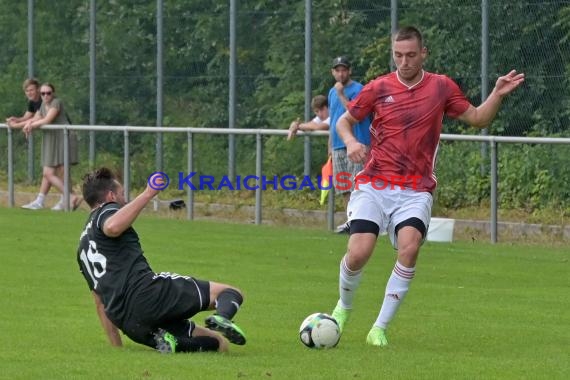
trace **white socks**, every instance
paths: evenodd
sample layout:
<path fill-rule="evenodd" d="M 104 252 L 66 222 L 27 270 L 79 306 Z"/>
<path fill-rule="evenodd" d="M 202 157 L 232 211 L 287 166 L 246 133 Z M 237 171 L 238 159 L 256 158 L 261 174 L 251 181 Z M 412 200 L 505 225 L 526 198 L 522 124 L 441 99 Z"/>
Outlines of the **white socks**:
<path fill-rule="evenodd" d="M 36 198 L 35 202 L 43 206 L 45 198 L 45 194 L 39 193 Z"/>
<path fill-rule="evenodd" d="M 339 289 L 340 299 L 338 304 L 345 309 L 352 309 L 354 294 L 360 283 L 362 275 L 362 270 L 354 271 L 349 269 L 346 263 L 346 254 L 341 261 L 340 266 L 339 285 Z"/>
<path fill-rule="evenodd" d="M 395 315 L 408 290 L 415 273 L 415 268 L 406 268 L 398 262 L 396 262 L 392 273 L 387 283 L 384 300 L 379 314 L 374 326 L 385 329 Z"/>

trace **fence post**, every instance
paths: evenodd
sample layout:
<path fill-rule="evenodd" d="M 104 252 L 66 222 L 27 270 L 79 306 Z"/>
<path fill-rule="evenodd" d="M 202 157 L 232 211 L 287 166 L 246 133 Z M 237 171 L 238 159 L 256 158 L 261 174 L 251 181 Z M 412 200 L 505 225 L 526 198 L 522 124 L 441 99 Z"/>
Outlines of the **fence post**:
<path fill-rule="evenodd" d="M 329 231 L 334 231 L 335 225 L 334 214 L 335 216 L 335 195 L 334 178 L 331 183 L 332 187 L 329 191 L 328 198 L 327 218 L 328 226 L 327 226 Z"/>
<path fill-rule="evenodd" d="M 64 150 L 63 154 L 64 158 L 64 172 L 63 185 L 64 189 L 63 193 L 64 209 L 66 211 L 70 211 L 70 171 L 69 148 L 69 138 L 70 130 L 64 127 L 63 132 L 63 146 Z"/>
<path fill-rule="evenodd" d="M 262 192 L 260 184 L 262 183 L 262 135 L 258 132 L 256 135 L 256 175 L 258 179 L 258 185 L 256 189 L 255 200 L 256 198 L 255 207 L 255 224 L 258 225 L 262 223 L 262 214 L 261 210 L 262 196 Z"/>
<path fill-rule="evenodd" d="M 28 46 L 28 77 L 30 78 L 34 77 L 34 34 L 35 36 L 34 27 L 34 0 L 28 0 L 28 19 L 27 17 L 28 25 L 28 32 L 27 36 Z M 31 185 L 34 179 L 34 137 L 32 133 L 27 140 L 28 144 L 27 170 L 28 168 L 28 181 Z"/>
<path fill-rule="evenodd" d="M 488 80 L 489 34 L 489 13 L 488 0 L 481 0 L 482 21 L 481 28 L 481 104 L 488 98 Z M 485 175 L 486 168 L 484 163 L 488 157 L 487 148 L 487 142 L 481 142 L 481 157 L 482 155 L 481 174 Z M 481 133 L 484 136 L 488 135 L 488 127 L 482 130 Z"/>
<path fill-rule="evenodd" d="M 187 132 L 187 164 L 188 176 L 193 170 L 193 136 L 192 132 Z M 194 216 L 194 193 L 191 187 L 188 185 L 187 194 L 187 220 L 193 220 Z"/>
<path fill-rule="evenodd" d="M 89 39 L 89 58 L 90 62 L 89 77 L 90 88 L 89 89 L 89 121 L 90 125 L 96 125 L 96 0 L 90 0 L 90 16 Z M 88 158 L 89 162 L 89 168 L 93 169 L 95 165 L 96 146 L 95 139 L 96 139 L 94 130 L 89 130 L 89 154 Z"/>
<path fill-rule="evenodd" d="M 312 87 L 312 0 L 306 0 L 305 3 L 305 81 L 304 79 L 305 93 L 304 119 L 309 121 L 312 111 L 310 105 L 311 101 Z M 311 172 L 311 137 L 307 133 L 304 137 L 304 176 L 310 176 Z"/>
<path fill-rule="evenodd" d="M 492 244 L 497 243 L 497 214 L 498 180 L 498 164 L 497 155 L 498 145 L 495 140 L 491 140 L 490 144 L 491 152 L 491 227 L 491 240 Z"/>
<path fill-rule="evenodd" d="M 7 151 L 8 157 L 7 156 L 8 170 L 8 189 L 9 199 L 8 201 L 9 207 L 14 207 L 15 203 L 14 188 L 14 180 L 13 157 L 13 142 L 12 129 L 8 127 L 7 130 L 7 139 L 8 147 Z"/>
<path fill-rule="evenodd" d="M 391 0 L 390 12 L 391 22 L 391 33 L 392 35 L 396 33 L 398 29 L 398 0 Z M 391 71 L 395 71 L 396 69 L 394 62 L 392 58 L 392 55 L 390 54 L 389 62 L 390 68 Z"/>
<path fill-rule="evenodd" d="M 163 0 L 157 0 L 157 12 L 156 16 L 157 30 L 156 70 L 157 79 L 156 86 L 157 95 L 156 96 L 156 127 L 162 127 L 164 119 L 163 116 L 163 105 L 164 101 L 163 92 L 163 81 L 164 83 L 163 66 L 164 61 L 163 54 L 164 41 L 163 34 Z M 162 132 L 158 132 L 156 136 L 156 171 L 163 171 L 163 136 Z"/>
<path fill-rule="evenodd" d="M 128 203 L 130 200 L 130 160 L 129 155 L 130 157 L 129 148 L 129 131 L 125 128 L 123 133 L 124 137 L 124 156 L 123 161 L 124 159 L 123 168 L 123 184 L 125 200 Z"/>
<path fill-rule="evenodd" d="M 228 128 L 231 129 L 235 128 L 236 120 L 236 69 L 237 55 L 236 38 L 237 0 L 230 0 L 229 31 L 229 75 L 228 124 Z M 231 180 L 235 180 L 235 171 L 236 167 L 235 160 L 235 135 L 230 133 L 228 137 L 228 176 Z"/>

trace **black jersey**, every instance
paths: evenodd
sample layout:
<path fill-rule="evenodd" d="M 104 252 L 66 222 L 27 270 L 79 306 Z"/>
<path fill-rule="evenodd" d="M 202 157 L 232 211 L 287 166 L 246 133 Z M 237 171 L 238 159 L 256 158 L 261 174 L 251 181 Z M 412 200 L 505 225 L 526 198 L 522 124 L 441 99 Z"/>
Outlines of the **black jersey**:
<path fill-rule="evenodd" d="M 143 283 L 143 279 L 154 275 L 146 259 L 143 254 L 138 235 L 131 226 L 119 236 L 114 238 L 106 236 L 102 230 L 105 220 L 117 212 L 120 207 L 117 203 L 107 203 L 91 212 L 81 236 L 77 256 L 80 269 L 90 289 L 95 291 L 101 298 L 107 315 L 117 326 L 121 326 L 129 309 L 130 303 L 139 286 Z"/>
<path fill-rule="evenodd" d="M 28 111 L 35 114 L 41 107 L 42 102 L 41 97 L 38 101 L 28 100 L 28 104 L 27 111 Z"/>

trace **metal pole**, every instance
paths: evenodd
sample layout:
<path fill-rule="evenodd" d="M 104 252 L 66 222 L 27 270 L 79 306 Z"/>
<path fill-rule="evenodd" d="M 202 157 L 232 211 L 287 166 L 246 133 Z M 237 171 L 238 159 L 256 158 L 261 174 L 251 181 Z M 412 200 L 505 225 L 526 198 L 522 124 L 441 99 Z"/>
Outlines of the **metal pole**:
<path fill-rule="evenodd" d="M 129 132 L 125 129 L 123 133 L 124 137 L 124 152 L 123 175 L 123 184 L 125 201 L 128 202 L 130 201 L 130 160 L 129 155 L 130 157 L 129 146 Z"/>
<path fill-rule="evenodd" d="M 398 28 L 398 0 L 391 0 L 391 35 L 395 34 Z M 391 71 L 395 71 L 395 65 L 392 58 L 392 54 L 390 54 L 390 67 Z"/>
<path fill-rule="evenodd" d="M 15 204 L 14 187 L 13 152 L 13 137 L 11 128 L 7 128 L 7 142 L 8 146 L 7 148 L 8 180 L 8 192 L 9 196 L 8 203 L 9 207 L 14 207 Z"/>
<path fill-rule="evenodd" d="M 481 102 L 484 102 L 488 96 L 488 68 L 489 46 L 489 11 L 488 0 L 482 0 L 481 3 L 482 18 L 481 41 L 482 45 L 481 50 Z M 487 142 L 481 142 L 481 155 L 482 159 L 481 168 L 481 173 L 483 176 L 486 172 L 485 162 L 488 155 L 487 150 Z M 488 129 L 484 128 L 480 133 L 485 136 L 488 135 Z"/>
<path fill-rule="evenodd" d="M 327 227 L 329 231 L 334 231 L 335 229 L 335 196 L 335 190 L 334 185 L 329 191 L 328 197 L 327 218 Z M 334 184 L 334 182 L 335 181 L 331 182 Z"/>
<path fill-rule="evenodd" d="M 261 209 L 262 203 L 262 191 L 261 187 L 262 181 L 262 152 L 263 154 L 262 145 L 262 137 L 261 133 L 256 133 L 256 175 L 258 179 L 258 184 L 255 195 L 255 224 L 258 225 L 262 223 L 262 213 Z"/>
<path fill-rule="evenodd" d="M 229 101 L 228 128 L 232 129 L 235 128 L 236 116 L 236 63 L 237 59 L 236 44 L 236 29 L 237 7 L 237 0 L 230 0 L 229 31 L 229 51 L 230 55 L 229 60 Z M 229 144 L 228 149 L 228 177 L 233 180 L 236 174 L 235 171 L 235 135 L 231 133 L 228 137 Z"/>
<path fill-rule="evenodd" d="M 305 3 L 305 97 L 304 120 L 309 120 L 311 116 L 311 109 L 310 105 L 312 94 L 312 0 L 306 0 Z M 311 139 L 309 135 L 304 135 L 304 176 L 310 176 L 311 172 Z"/>
<path fill-rule="evenodd" d="M 89 105 L 90 109 L 89 116 L 89 121 L 90 125 L 96 125 L 96 0 L 90 0 L 90 18 L 89 41 L 89 47 L 90 67 L 89 76 L 90 88 Z M 95 164 L 95 151 L 96 147 L 95 138 L 95 131 L 89 131 L 89 166 L 92 170 Z"/>
<path fill-rule="evenodd" d="M 64 152 L 63 150 L 64 156 L 64 173 L 63 183 L 64 191 L 63 191 L 64 209 L 66 211 L 70 211 L 70 176 L 69 153 L 69 137 L 70 131 L 64 126 L 63 132 L 64 142 L 63 146 Z"/>
<path fill-rule="evenodd" d="M 190 131 L 187 134 L 187 166 L 188 174 L 192 173 L 193 169 L 193 135 Z M 187 194 L 187 220 L 194 220 L 194 193 L 191 187 L 188 185 Z"/>
<path fill-rule="evenodd" d="M 157 91 L 156 108 L 157 113 L 156 116 L 156 126 L 161 127 L 163 123 L 163 0 L 157 0 L 157 76 L 156 93 Z M 162 132 L 158 132 L 156 138 L 156 170 L 163 171 L 163 136 Z"/>
<path fill-rule="evenodd" d="M 491 227 L 491 243 L 497 243 L 498 236 L 497 235 L 497 226 L 498 220 L 497 216 L 498 210 L 498 157 L 498 144 L 494 141 L 490 141 L 491 153 Z"/>
<path fill-rule="evenodd" d="M 35 72 L 34 63 L 34 0 L 28 0 L 28 69 L 28 77 L 30 78 L 34 77 L 34 70 Z M 32 133 L 28 138 L 28 154 L 27 158 L 28 182 L 32 183 L 34 179 L 34 137 Z"/>

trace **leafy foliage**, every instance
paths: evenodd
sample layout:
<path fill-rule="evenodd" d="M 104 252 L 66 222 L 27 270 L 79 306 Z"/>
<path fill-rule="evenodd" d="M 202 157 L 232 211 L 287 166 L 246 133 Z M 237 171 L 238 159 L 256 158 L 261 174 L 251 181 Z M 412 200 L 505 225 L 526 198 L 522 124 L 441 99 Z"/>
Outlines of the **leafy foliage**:
<path fill-rule="evenodd" d="M 566 1 L 521 1 L 517 2 L 489 2 L 489 76 L 486 84 L 490 92 L 497 77 L 513 68 L 526 72 L 526 84 L 505 101 L 489 132 L 498 135 L 570 136 L 570 7 Z M 242 128 L 286 128 L 293 119 L 304 116 L 305 26 L 305 1 L 288 2 L 273 0 L 245 0 L 237 2 L 236 126 Z M 164 0 L 164 116 L 161 124 L 168 126 L 225 127 L 229 124 L 229 27 L 230 11 L 228 2 Z M 112 125 L 157 125 L 156 2 L 137 0 L 121 1 L 97 2 L 96 57 L 96 123 Z M 337 55 L 348 55 L 353 63 L 353 78 L 364 83 L 390 70 L 390 1 L 313 0 L 312 5 L 312 95 L 327 93 L 333 82 L 330 72 L 330 60 Z M 34 72 L 40 79 L 54 83 L 75 124 L 87 124 L 89 119 L 89 0 L 70 0 L 63 2 L 34 2 Z M 481 1 L 409 0 L 398 4 L 399 24 L 415 24 L 423 31 L 430 54 L 426 66 L 428 70 L 446 74 L 455 79 L 476 106 L 482 100 L 481 61 Z M 568 205 L 569 194 L 553 184 L 570 176 L 565 148 L 513 147 L 501 149 L 510 153 L 501 160 L 501 206 L 535 209 L 545 203 Z M 0 4 L 1 65 L 0 80 L 0 113 L 7 116 L 22 113 L 21 81 L 27 76 L 27 3 L 2 0 Z M 488 177 L 481 174 L 480 167 L 488 164 L 477 145 L 447 144 L 441 151 L 439 201 L 449 207 L 471 206 L 488 200 Z M 290 143 L 281 138 L 264 138 L 264 171 L 271 174 L 302 174 L 303 138 Z M 194 139 L 196 171 L 214 175 L 225 174 L 227 166 L 227 138 L 223 136 L 199 136 Z M 133 177 L 142 178 L 154 168 L 155 134 L 133 134 L 131 138 L 130 153 L 133 160 Z M 186 137 L 172 134 L 164 136 L 164 159 L 167 171 L 175 172 L 186 169 Z M 97 133 L 97 155 L 105 160 L 122 157 L 123 137 L 117 133 Z M 252 173 L 255 168 L 255 136 L 237 137 L 237 170 Z M 327 154 L 324 139 L 312 138 L 312 174 L 316 175 Z M 465 125 L 445 119 L 445 133 L 477 133 Z M 16 161 L 16 177 L 22 180 L 25 163 L 23 158 Z M 15 133 L 16 152 L 23 152 L 27 143 Z M 0 149 L 7 144 L 2 136 Z"/>

